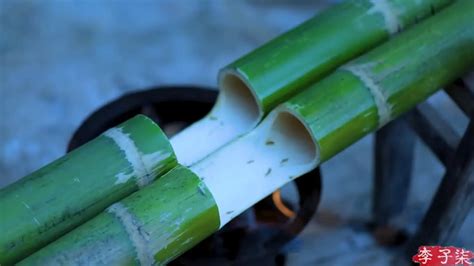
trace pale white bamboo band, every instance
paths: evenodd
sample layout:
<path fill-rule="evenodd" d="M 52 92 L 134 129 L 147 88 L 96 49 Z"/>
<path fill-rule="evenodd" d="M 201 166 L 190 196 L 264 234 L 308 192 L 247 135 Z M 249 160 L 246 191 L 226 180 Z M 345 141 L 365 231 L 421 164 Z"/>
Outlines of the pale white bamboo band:
<path fill-rule="evenodd" d="M 397 11 L 391 5 L 389 1 L 385 0 L 371 0 L 371 2 L 373 6 L 369 9 L 368 13 L 370 14 L 374 13 L 378 13 L 382 15 L 384 19 L 387 29 L 390 34 L 394 34 L 398 32 L 402 25 L 401 25 L 397 16 Z"/>
<path fill-rule="evenodd" d="M 360 80 L 369 90 L 374 100 L 375 104 L 377 108 L 378 116 L 378 126 L 379 128 L 383 126 L 390 121 L 391 117 L 391 109 L 384 94 L 382 89 L 373 79 L 367 72 L 366 68 L 363 66 L 354 65 L 350 65 L 342 68 L 343 69 L 350 72 Z"/>
<path fill-rule="evenodd" d="M 132 167 L 133 171 L 131 175 L 128 175 L 121 173 L 117 175 L 118 179 L 117 183 L 123 183 L 127 181 L 130 177 L 135 176 L 136 178 L 137 185 L 141 188 L 149 184 L 153 179 L 152 172 L 149 168 L 144 161 L 141 153 L 136 146 L 133 140 L 128 136 L 130 135 L 123 132 L 122 128 L 112 128 L 104 132 L 104 136 L 111 138 L 116 144 L 124 153 L 127 160 Z"/>
<path fill-rule="evenodd" d="M 137 257 L 141 265 L 145 266 L 154 265 L 155 261 L 153 256 L 148 247 L 149 237 L 147 233 L 141 228 L 143 228 L 142 224 L 138 221 L 134 215 L 130 213 L 127 209 L 122 203 L 119 202 L 114 204 L 107 208 L 107 212 L 108 212 L 116 216 L 127 233 L 130 240 L 136 251 Z"/>

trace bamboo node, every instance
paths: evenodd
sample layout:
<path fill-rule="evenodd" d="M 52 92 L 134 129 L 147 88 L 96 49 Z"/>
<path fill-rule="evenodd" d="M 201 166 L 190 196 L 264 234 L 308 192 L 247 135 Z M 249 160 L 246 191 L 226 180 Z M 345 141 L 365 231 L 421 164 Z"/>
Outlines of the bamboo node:
<path fill-rule="evenodd" d="M 374 100 L 377 109 L 378 117 L 378 126 L 379 128 L 383 126 L 391 120 L 391 109 L 388 103 L 387 104 L 387 99 L 383 92 L 383 90 L 374 80 L 368 72 L 366 66 L 362 65 L 351 65 L 341 68 L 349 72 L 359 79 L 365 86 L 370 92 Z"/>
<path fill-rule="evenodd" d="M 132 244 L 135 249 L 140 265 L 155 265 L 155 261 L 153 256 L 149 249 L 149 237 L 148 233 L 143 230 L 143 226 L 137 218 L 131 213 L 128 210 L 122 203 L 118 202 L 110 206 L 107 211 L 116 217 L 125 230 Z"/>
<path fill-rule="evenodd" d="M 141 188 L 149 184 L 153 179 L 152 172 L 143 160 L 143 156 L 133 141 L 128 134 L 124 133 L 122 128 L 115 127 L 105 131 L 103 135 L 112 139 L 120 149 L 124 152 L 126 160 L 131 164 L 132 168 L 132 173 L 127 174 L 125 173 L 119 173 L 116 175 L 117 179 L 116 184 L 126 183 L 131 177 L 135 176 L 136 178 L 137 185 Z"/>
<path fill-rule="evenodd" d="M 382 15 L 384 19 L 387 30 L 390 34 L 394 34 L 398 32 L 400 30 L 401 26 L 397 14 L 398 12 L 391 5 L 387 0 L 371 0 L 371 2 L 373 6 L 368 10 L 368 14 L 378 13 Z"/>

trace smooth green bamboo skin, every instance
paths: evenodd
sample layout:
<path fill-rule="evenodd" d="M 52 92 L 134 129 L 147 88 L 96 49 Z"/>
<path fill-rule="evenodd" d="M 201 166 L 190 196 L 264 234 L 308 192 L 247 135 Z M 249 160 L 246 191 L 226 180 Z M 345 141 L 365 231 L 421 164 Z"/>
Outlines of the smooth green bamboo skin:
<path fill-rule="evenodd" d="M 219 228 L 219 216 L 217 207 L 212 196 L 200 178 L 183 166 L 177 166 L 152 184 L 128 197 L 122 201 L 114 204 L 98 216 L 74 230 L 22 261 L 18 265 L 55 265 L 59 264 L 80 265 L 140 265 L 165 264 L 189 249 L 214 232 Z"/>
<path fill-rule="evenodd" d="M 59 159 L 0 191 L 0 206 L 2 206 L 2 217 L 0 221 L 0 264 L 4 265 L 13 263 L 25 257 L 79 225 L 98 214 L 111 204 L 129 195 L 151 181 L 156 177 L 166 172 L 177 164 L 173 151 L 166 137 L 159 127 L 147 117 L 140 115 L 108 131 L 100 136 Z M 148 169 L 145 176 L 137 176 L 142 172 L 136 171 L 126 153 L 113 138 L 107 136 L 107 132 L 114 131 L 120 130 L 134 147 L 130 152 Z"/>
<path fill-rule="evenodd" d="M 474 67 L 474 0 L 460 0 L 431 18 L 397 36 L 388 42 L 344 66 L 326 78 L 288 101 L 284 106 L 300 116 L 309 127 L 320 149 L 320 161 L 327 160 L 357 140 L 407 111 L 444 86 Z"/>
<path fill-rule="evenodd" d="M 344 2 L 326 11 L 253 51 L 227 66 L 220 73 L 221 79 L 224 73 L 232 72 L 238 75 L 254 92 L 265 113 L 269 112 L 278 104 L 286 100 L 311 84 L 322 78 L 342 64 L 385 41 L 392 34 L 453 2 L 452 0 L 390 0 L 386 1 L 372 0 L 355 0 Z M 381 14 L 387 11 L 390 15 L 385 17 Z M 388 10 L 381 10 L 385 5 Z M 379 5 L 375 6 L 376 1 Z"/>

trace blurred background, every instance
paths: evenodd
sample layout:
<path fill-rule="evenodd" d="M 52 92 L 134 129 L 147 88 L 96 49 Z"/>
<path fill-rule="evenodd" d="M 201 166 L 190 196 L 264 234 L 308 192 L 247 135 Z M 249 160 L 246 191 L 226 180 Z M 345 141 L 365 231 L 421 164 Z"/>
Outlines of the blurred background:
<path fill-rule="evenodd" d="M 70 1 L 54 0 L 48 1 L 0 0 L 0 187 L 3 187 L 64 154 L 69 139 L 74 131 L 89 114 L 101 106 L 127 92 L 163 85 L 191 84 L 215 87 L 218 70 L 242 55 L 316 14 L 326 7 L 339 1 L 292 1 L 288 0 L 206 1 L 163 0 L 157 1 Z M 373 136 L 368 136 L 322 166 L 323 188 L 321 201 L 317 214 L 299 237 L 286 247 L 288 265 L 386 265 L 397 249 L 380 247 L 362 224 L 370 220 L 373 170 Z M 445 170 L 426 147 L 417 141 L 412 185 L 407 209 L 400 218 L 400 226 L 412 233 L 421 219 Z M 445 117 L 461 135 L 467 125 L 467 119 L 441 91 L 428 100 L 442 110 Z M 474 250 L 474 211 L 470 212 L 454 245 Z"/>

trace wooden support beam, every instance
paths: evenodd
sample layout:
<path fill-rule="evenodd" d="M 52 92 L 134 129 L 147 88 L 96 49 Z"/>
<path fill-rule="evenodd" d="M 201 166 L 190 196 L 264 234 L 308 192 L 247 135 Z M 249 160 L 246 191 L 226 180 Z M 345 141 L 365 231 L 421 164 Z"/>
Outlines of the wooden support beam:
<path fill-rule="evenodd" d="M 457 150 L 453 159 L 448 166 L 447 171 L 441 182 L 434 198 L 417 232 L 408 244 L 405 251 L 408 258 L 415 254 L 417 249 L 421 245 L 449 245 L 458 232 L 465 218 L 470 210 L 474 205 L 474 121 L 471 121 Z"/>
<path fill-rule="evenodd" d="M 423 141 L 433 152 L 438 159 L 446 166 L 453 156 L 458 143 L 459 143 L 460 137 L 450 124 L 443 120 L 437 111 L 427 103 L 425 102 L 418 105 L 415 110 L 410 113 L 407 118 L 411 126 Z"/>
<path fill-rule="evenodd" d="M 446 88 L 445 91 L 450 97 L 465 114 L 470 117 L 474 117 L 474 90 L 467 87 L 462 80 L 458 80 Z"/>
<path fill-rule="evenodd" d="M 384 226 L 390 224 L 391 220 L 402 212 L 405 206 L 409 191 L 414 152 L 415 136 L 404 119 L 397 119 L 378 131 L 375 135 L 375 155 L 373 195 L 373 215 L 376 226 Z"/>

